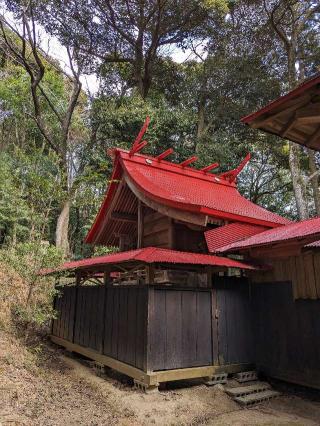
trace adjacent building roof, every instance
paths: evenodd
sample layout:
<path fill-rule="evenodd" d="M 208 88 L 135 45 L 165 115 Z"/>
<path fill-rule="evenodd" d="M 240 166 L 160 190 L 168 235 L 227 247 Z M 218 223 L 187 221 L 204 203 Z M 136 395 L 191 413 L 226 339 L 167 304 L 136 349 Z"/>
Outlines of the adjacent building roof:
<path fill-rule="evenodd" d="M 112 222 L 111 213 L 112 209 L 118 208 L 115 203 L 121 203 L 121 209 L 129 213 L 137 213 L 132 196 L 133 192 L 137 197 L 144 197 L 143 201 L 150 200 L 167 207 L 205 217 L 253 224 L 268 227 L 276 227 L 290 222 L 289 220 L 267 210 L 249 201 L 240 194 L 234 181 L 229 181 L 228 176 L 213 174 L 145 155 L 137 154 L 131 154 L 125 150 L 114 149 L 112 153 L 114 157 L 114 169 L 112 178 L 102 205 L 94 223 L 86 238 L 86 243 L 105 243 L 107 238 L 113 233 L 119 232 L 117 221 Z M 114 201 L 117 189 L 121 184 L 122 177 L 127 185 L 118 191 L 127 192 Z"/>
<path fill-rule="evenodd" d="M 281 244 L 295 241 L 300 242 L 304 245 L 317 241 L 320 237 L 320 217 L 310 219 L 303 221 L 294 223 L 281 227 L 275 229 L 271 229 L 258 234 L 241 241 L 229 244 L 222 247 L 218 250 L 220 253 L 233 252 L 241 250 L 245 250 L 254 247 L 269 246 L 275 244 Z"/>
<path fill-rule="evenodd" d="M 180 264 L 197 265 L 233 268 L 252 270 L 256 269 L 255 267 L 246 263 L 231 259 L 217 256 L 177 251 L 166 249 L 151 247 L 122 252 L 91 258 L 68 262 L 55 269 L 48 269 L 40 271 L 40 275 L 47 275 L 64 271 L 77 270 L 96 269 L 105 265 L 117 265 L 127 263 L 143 263 L 152 264 L 156 263 L 161 264 L 165 263 L 172 264 Z"/>
<path fill-rule="evenodd" d="M 242 121 L 250 126 L 279 136 L 310 148 L 320 150 L 320 74 L 315 75 L 287 94 L 277 99 L 258 111 L 242 118 Z"/>
<path fill-rule="evenodd" d="M 220 248 L 228 245 L 234 243 L 241 241 L 247 238 L 260 233 L 268 229 L 268 228 L 260 226 L 242 223 L 236 223 L 236 222 L 227 225 L 215 228 L 205 232 L 205 237 L 209 252 L 212 253 L 218 252 Z"/>

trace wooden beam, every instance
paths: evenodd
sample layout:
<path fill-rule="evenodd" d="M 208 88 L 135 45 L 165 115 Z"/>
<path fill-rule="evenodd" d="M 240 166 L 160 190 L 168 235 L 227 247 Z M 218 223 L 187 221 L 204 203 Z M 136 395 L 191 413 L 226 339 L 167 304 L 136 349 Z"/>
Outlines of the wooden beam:
<path fill-rule="evenodd" d="M 135 154 L 141 151 L 148 143 L 147 141 L 142 141 L 142 142 L 138 144 L 134 151 L 134 155 Z"/>
<path fill-rule="evenodd" d="M 138 216 L 137 215 L 121 212 L 111 212 L 110 218 L 113 219 L 122 221 L 127 222 L 137 222 L 138 218 Z"/>
<path fill-rule="evenodd" d="M 155 273 L 154 266 L 153 264 L 149 265 L 146 265 L 146 284 L 154 284 Z"/>
<path fill-rule="evenodd" d="M 311 103 L 313 104 L 309 104 L 303 108 L 301 108 L 297 111 L 296 112 L 296 116 L 300 123 L 312 124 L 313 123 L 320 123 L 320 103 Z"/>
<path fill-rule="evenodd" d="M 198 160 L 198 157 L 197 156 L 193 156 L 189 158 L 180 163 L 180 166 L 185 167 L 194 162 Z"/>
<path fill-rule="evenodd" d="M 151 117 L 147 116 L 145 121 L 144 124 L 139 132 L 139 133 L 133 144 L 133 145 L 129 153 L 129 156 L 135 155 L 134 154 L 142 139 L 144 135 L 148 128 L 150 122 L 150 118 Z"/>
<path fill-rule="evenodd" d="M 294 113 L 281 130 L 279 134 L 283 139 L 289 131 L 294 125 L 296 122 L 296 113 Z"/>
<path fill-rule="evenodd" d="M 314 143 L 315 142 L 319 139 L 320 139 L 320 126 L 318 126 L 316 130 L 310 138 L 306 141 L 306 145 L 307 147 L 311 147 Z"/>
<path fill-rule="evenodd" d="M 137 248 L 141 248 L 142 247 L 143 233 L 143 207 L 140 199 L 138 199 L 138 217 L 137 236 Z"/>
<path fill-rule="evenodd" d="M 216 162 L 217 163 L 213 163 L 199 170 L 205 173 L 217 168 L 221 165 L 220 164 Z"/>
<path fill-rule="evenodd" d="M 98 352 L 92 349 L 75 344 L 61 338 L 51 335 L 51 341 L 56 344 L 64 347 L 71 352 L 75 352 L 85 356 L 111 368 L 121 373 L 138 380 L 148 386 L 158 386 L 159 383 L 164 382 L 199 378 L 206 377 L 211 377 L 215 374 L 224 373 L 232 374 L 238 372 L 250 370 L 254 368 L 254 364 L 240 364 L 214 365 L 195 367 L 167 370 L 146 372 Z"/>
<path fill-rule="evenodd" d="M 310 101 L 311 97 L 311 94 L 300 97 L 302 98 L 296 99 L 281 106 L 282 109 L 271 115 L 262 117 L 263 118 L 258 118 L 252 122 L 253 123 L 249 125 L 253 128 L 260 128 L 282 115 L 284 113 L 288 113 L 293 111 L 302 106 L 303 106 L 307 105 Z"/>
<path fill-rule="evenodd" d="M 173 148 L 170 148 L 160 154 L 156 157 L 155 158 L 159 161 L 163 160 L 164 159 L 170 155 L 174 152 Z"/>
<path fill-rule="evenodd" d="M 121 194 L 121 192 L 124 186 L 124 181 L 123 179 L 118 183 L 118 187 L 116 189 L 115 195 L 114 195 L 112 200 L 108 208 L 108 212 L 105 218 L 105 220 L 104 224 L 110 217 L 110 215 L 113 209 L 118 201 Z M 94 242 L 99 241 L 99 239 L 101 235 L 104 231 L 104 226 L 101 226 L 99 231 L 97 234 Z"/>

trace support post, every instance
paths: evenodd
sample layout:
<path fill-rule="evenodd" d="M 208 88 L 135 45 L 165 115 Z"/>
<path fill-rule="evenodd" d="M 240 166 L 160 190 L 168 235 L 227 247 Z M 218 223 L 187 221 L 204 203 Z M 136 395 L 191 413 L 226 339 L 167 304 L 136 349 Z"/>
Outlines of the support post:
<path fill-rule="evenodd" d="M 104 272 L 103 280 L 104 284 L 103 293 L 103 305 L 101 323 L 101 332 L 99 348 L 100 353 L 103 354 L 104 344 L 105 328 L 105 316 L 107 300 L 107 287 L 110 286 L 111 271 L 111 267 L 108 267 Z"/>
<path fill-rule="evenodd" d="M 152 366 L 150 363 L 151 348 L 150 344 L 151 332 L 152 332 L 151 327 L 154 315 L 154 287 L 146 287 L 146 304 L 147 302 L 146 311 L 146 319 L 145 323 L 146 325 L 145 332 L 144 355 L 143 369 L 147 374 L 151 374 Z"/>
<path fill-rule="evenodd" d="M 213 365 L 218 365 L 219 363 L 219 339 L 218 330 L 219 312 L 218 307 L 217 290 L 215 287 L 214 282 L 212 283 L 211 298 L 211 310 L 212 332 L 212 349 L 213 361 Z"/>
<path fill-rule="evenodd" d="M 53 311 L 55 311 L 57 298 L 57 296 L 55 293 L 53 300 Z M 54 320 L 52 317 L 51 321 L 51 325 L 50 330 L 51 328 L 51 334 L 53 335 Z M 59 280 L 57 276 L 55 279 L 55 281 L 54 288 L 56 292 L 57 288 L 57 287 Z"/>
<path fill-rule="evenodd" d="M 76 272 L 75 275 L 76 280 L 75 287 L 75 292 L 74 311 L 73 325 L 72 336 L 72 343 L 76 343 L 74 342 L 75 334 L 76 318 L 77 314 L 78 296 L 78 290 L 81 283 L 81 276 L 79 272 Z"/>
<path fill-rule="evenodd" d="M 138 203 L 138 215 L 137 238 L 137 248 L 141 248 L 142 247 L 143 231 L 143 207 L 141 202 L 139 198 Z"/>
<path fill-rule="evenodd" d="M 154 266 L 152 265 L 147 265 L 146 268 L 146 284 L 154 284 L 154 279 L 155 275 Z"/>

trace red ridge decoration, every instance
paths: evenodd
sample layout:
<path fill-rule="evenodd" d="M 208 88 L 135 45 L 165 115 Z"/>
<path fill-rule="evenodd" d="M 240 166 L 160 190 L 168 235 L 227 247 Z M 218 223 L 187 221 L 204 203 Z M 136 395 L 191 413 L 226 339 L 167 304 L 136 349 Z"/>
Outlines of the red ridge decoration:
<path fill-rule="evenodd" d="M 139 143 L 135 149 L 134 154 L 142 150 L 148 143 L 147 141 L 141 141 L 143 142 Z"/>
<path fill-rule="evenodd" d="M 199 170 L 206 173 L 207 172 L 214 169 L 219 167 L 220 165 L 220 164 L 216 162 L 217 163 L 213 163 Z"/>
<path fill-rule="evenodd" d="M 193 156 L 189 158 L 180 163 L 180 165 L 181 167 L 185 167 L 194 162 L 198 160 L 198 157 L 197 156 Z"/>
<path fill-rule="evenodd" d="M 164 159 L 170 155 L 174 152 L 173 148 L 170 148 L 160 154 L 156 157 L 155 158 L 159 161 L 163 160 Z"/>
<path fill-rule="evenodd" d="M 250 160 L 251 159 L 251 155 L 249 152 L 247 155 L 237 168 L 227 172 L 223 173 L 218 177 L 226 179 L 230 182 L 234 182 L 239 174 Z"/>
<path fill-rule="evenodd" d="M 129 153 L 130 156 L 134 155 L 137 151 L 136 151 L 144 135 L 148 128 L 150 122 L 150 118 L 151 117 L 147 116 L 143 126 L 139 132 L 139 133 L 133 144 L 133 145 Z"/>

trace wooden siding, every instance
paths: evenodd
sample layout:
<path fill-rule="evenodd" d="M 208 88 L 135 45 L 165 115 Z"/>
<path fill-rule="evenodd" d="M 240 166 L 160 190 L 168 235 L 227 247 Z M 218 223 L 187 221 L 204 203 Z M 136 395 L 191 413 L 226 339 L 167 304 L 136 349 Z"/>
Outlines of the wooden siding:
<path fill-rule="evenodd" d="M 61 296 L 56 298 L 55 305 L 58 314 L 57 319 L 53 320 L 52 334 L 76 344 L 90 348 L 126 363 L 142 369 L 144 364 L 147 304 L 147 292 L 145 288 L 108 287 L 100 286 L 81 286 L 77 288 L 74 286 L 61 288 Z M 76 305 L 76 290 L 78 292 Z M 73 311 L 76 306 L 76 313 Z"/>
<path fill-rule="evenodd" d="M 144 216 L 143 221 L 143 229 L 142 246 L 145 247 L 152 246 L 156 247 L 169 248 L 173 248 L 172 235 L 172 219 L 157 212 L 153 212 L 148 214 Z"/>
<path fill-rule="evenodd" d="M 292 286 L 290 282 L 282 282 L 280 283 L 269 283 L 253 284 L 252 289 L 253 322 L 255 331 L 255 357 L 258 370 L 273 377 L 303 385 L 315 387 L 320 389 L 320 314 L 320 300 L 293 300 Z"/>
<path fill-rule="evenodd" d="M 197 252 L 204 253 L 208 253 L 208 250 L 204 235 L 205 228 L 195 229 L 191 229 L 190 226 L 180 223 L 174 223 L 174 233 L 175 237 L 174 242 L 174 249 L 184 251 Z"/>
<path fill-rule="evenodd" d="M 58 315 L 52 326 L 52 335 L 137 368 L 146 372 L 198 367 L 212 365 L 228 365 L 252 363 L 251 350 L 251 334 L 249 324 L 249 289 L 247 281 L 240 278 L 214 277 L 214 289 L 200 288 L 149 286 L 70 286 L 62 288 L 60 296 L 56 297 L 55 305 Z"/>
<path fill-rule="evenodd" d="M 103 340 L 103 354 L 138 368 L 145 370 L 145 356 L 147 317 L 147 288 L 108 287 L 106 293 L 106 306 L 104 318 L 105 328 Z"/>
<path fill-rule="evenodd" d="M 148 365 L 150 370 L 162 370 L 209 365 L 213 363 L 212 350 L 211 305 L 211 291 L 167 289 L 151 289 L 150 294 L 149 319 L 149 342 Z"/>
<path fill-rule="evenodd" d="M 219 363 L 222 365 L 237 363 L 250 363 L 254 362 L 253 332 L 251 311 L 250 288 L 248 281 L 242 278 L 228 277 L 214 277 L 214 286 L 216 293 L 216 305 L 218 352 Z"/>
<path fill-rule="evenodd" d="M 265 272 L 254 273 L 252 277 L 254 282 L 262 283 L 263 282 L 284 282 L 291 281 L 293 285 L 293 295 L 294 299 L 320 299 L 320 252 L 316 251 L 309 251 L 296 256 L 292 256 L 280 259 L 272 259 L 265 262 L 268 263 L 272 266 L 272 270 Z"/>

